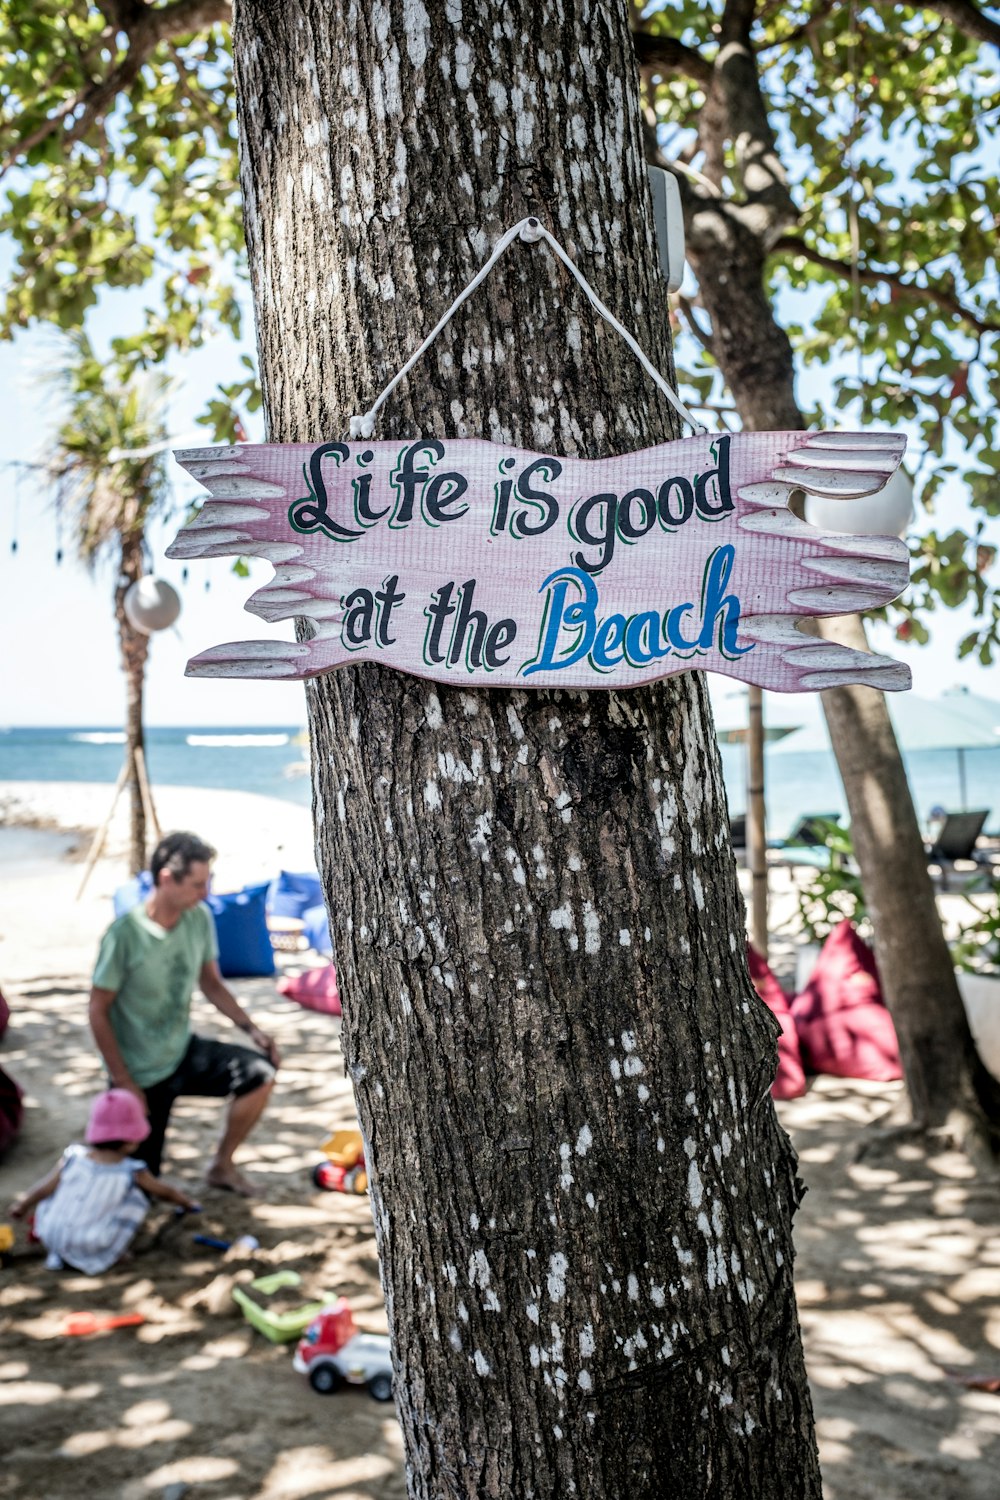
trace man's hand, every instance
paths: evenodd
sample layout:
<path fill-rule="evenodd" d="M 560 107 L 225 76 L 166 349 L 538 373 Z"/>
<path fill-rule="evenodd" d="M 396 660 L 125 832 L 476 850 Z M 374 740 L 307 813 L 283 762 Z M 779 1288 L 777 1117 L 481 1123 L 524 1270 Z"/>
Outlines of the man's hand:
<path fill-rule="evenodd" d="M 130 1078 L 129 1076 L 111 1079 L 111 1086 L 132 1093 L 138 1100 L 147 1116 L 149 1112 L 146 1096 L 143 1089 Z"/>
<path fill-rule="evenodd" d="M 247 1033 L 253 1043 L 264 1053 L 275 1068 L 280 1067 L 280 1054 L 277 1046 L 273 1038 L 251 1022 L 247 1029 Z"/>
<path fill-rule="evenodd" d="M 217 961 L 213 960 L 205 963 L 200 971 L 199 982 L 203 994 L 214 1006 L 236 1026 L 247 1034 L 255 1045 L 264 1053 L 276 1069 L 280 1063 L 280 1055 L 273 1039 L 253 1023 L 220 974 Z"/>
<path fill-rule="evenodd" d="M 8 1212 L 12 1218 L 17 1219 L 24 1217 L 28 1207 L 27 1194 L 21 1194 L 13 1200 L 9 1206 Z"/>

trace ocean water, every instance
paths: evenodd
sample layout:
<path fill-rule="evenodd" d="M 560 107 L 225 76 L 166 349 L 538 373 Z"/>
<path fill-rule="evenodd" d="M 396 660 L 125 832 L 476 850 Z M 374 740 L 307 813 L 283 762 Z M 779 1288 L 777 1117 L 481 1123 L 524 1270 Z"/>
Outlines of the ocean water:
<path fill-rule="evenodd" d="M 312 786 L 303 766 L 308 751 L 299 725 L 285 727 L 181 728 L 147 728 L 147 761 L 152 785 L 186 785 L 253 792 L 309 806 Z M 0 780 L 115 782 L 122 762 L 124 736 L 118 728 L 0 728 Z M 766 758 L 768 829 L 774 837 L 784 836 L 804 814 L 840 813 L 846 823 L 846 803 L 833 755 L 826 751 Z M 935 806 L 957 811 L 961 806 L 958 756 L 953 751 L 923 751 L 904 756 L 921 825 Z M 987 829 L 1000 828 L 1000 748 L 965 752 L 968 807 L 991 809 Z M 735 814 L 746 810 L 745 752 L 741 746 L 722 745 L 721 752 L 730 808 Z"/>
<path fill-rule="evenodd" d="M 252 792 L 308 806 L 311 800 L 311 783 L 304 768 L 307 751 L 301 725 L 282 727 L 214 727 L 146 728 L 146 764 L 152 785 L 182 785 Z M 122 765 L 124 734 L 116 728 L 18 728 L 0 729 L 0 781 L 49 781 L 115 783 Z"/>
<path fill-rule="evenodd" d="M 765 755 L 765 792 L 769 835 L 780 838 L 791 832 L 803 815 L 838 812 L 845 826 L 848 822 L 846 797 L 832 750 Z M 926 833 L 932 808 L 941 807 L 948 811 L 963 810 L 958 754 L 950 750 L 902 752 L 919 823 Z M 990 810 L 986 831 L 1000 829 L 1000 747 L 964 751 L 966 808 Z M 730 808 L 735 814 L 746 809 L 746 751 L 739 745 L 720 746 Z"/>

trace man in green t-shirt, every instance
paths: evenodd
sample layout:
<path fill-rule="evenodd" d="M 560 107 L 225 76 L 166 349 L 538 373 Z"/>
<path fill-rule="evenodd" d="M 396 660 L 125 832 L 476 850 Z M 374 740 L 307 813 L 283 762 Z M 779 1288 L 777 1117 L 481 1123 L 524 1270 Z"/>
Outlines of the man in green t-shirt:
<path fill-rule="evenodd" d="M 207 1174 L 209 1184 L 250 1196 L 257 1190 L 234 1165 L 233 1154 L 259 1119 L 269 1098 L 280 1059 L 273 1039 L 255 1026 L 221 977 L 213 918 L 204 903 L 215 851 L 192 833 L 172 833 L 160 841 L 151 860 L 152 891 L 146 899 L 112 924 L 103 938 L 93 978 L 89 1015 L 94 1038 L 107 1066 L 112 1086 L 131 1090 L 145 1106 L 151 1131 L 143 1146 L 143 1156 L 151 1172 L 159 1173 L 166 1129 L 174 1100 L 183 1095 L 230 1098 L 224 1132 Z M 248 1035 L 259 1051 L 192 1035 L 190 1024 L 191 995 L 196 984 L 215 1007 Z"/>

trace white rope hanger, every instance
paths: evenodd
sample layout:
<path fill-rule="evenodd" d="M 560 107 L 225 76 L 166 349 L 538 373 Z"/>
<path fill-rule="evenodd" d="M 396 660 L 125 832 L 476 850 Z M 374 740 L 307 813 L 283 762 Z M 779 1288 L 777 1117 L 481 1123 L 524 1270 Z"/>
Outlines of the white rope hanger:
<path fill-rule="evenodd" d="M 695 417 L 649 360 L 634 338 L 623 326 L 601 300 L 558 241 L 535 217 L 528 217 L 509 228 L 498 241 L 490 257 L 454 301 L 412 356 L 383 389 L 367 412 L 350 418 L 350 439 L 372 439 L 376 414 L 396 386 L 409 372 L 430 346 L 458 309 L 482 282 L 511 243 L 518 238 L 529 245 L 544 240 L 572 274 L 595 309 L 625 341 L 643 367 L 679 415 L 699 435 L 708 431 Z"/>

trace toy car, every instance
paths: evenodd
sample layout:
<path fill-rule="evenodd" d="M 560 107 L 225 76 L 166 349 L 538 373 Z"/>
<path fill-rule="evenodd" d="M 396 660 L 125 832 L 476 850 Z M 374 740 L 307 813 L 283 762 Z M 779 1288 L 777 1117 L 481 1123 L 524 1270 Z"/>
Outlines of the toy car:
<path fill-rule="evenodd" d="M 332 1394 L 345 1384 L 364 1385 L 375 1400 L 386 1402 L 392 1399 L 392 1371 L 389 1339 L 385 1335 L 358 1333 L 347 1300 L 341 1297 L 333 1306 L 325 1309 L 310 1323 L 298 1345 L 294 1360 L 295 1371 L 307 1375 L 314 1390 L 322 1394 Z"/>
<path fill-rule="evenodd" d="M 324 1190 L 360 1194 L 367 1191 L 368 1179 L 364 1154 L 363 1136 L 360 1130 L 345 1129 L 333 1132 L 322 1148 L 328 1159 L 313 1169 L 313 1181 L 315 1186 Z"/>

